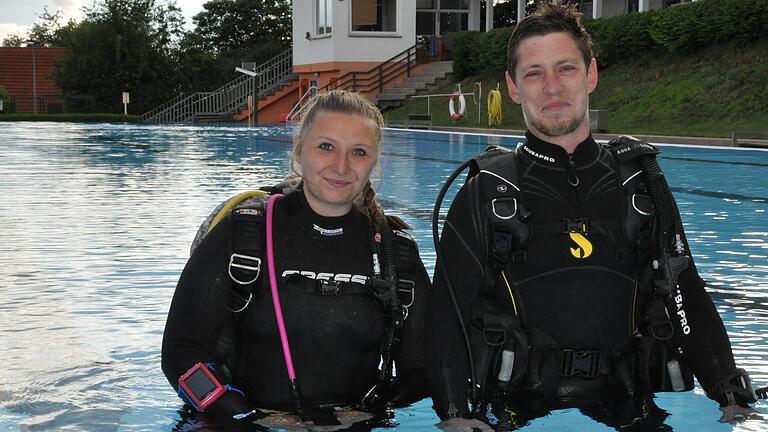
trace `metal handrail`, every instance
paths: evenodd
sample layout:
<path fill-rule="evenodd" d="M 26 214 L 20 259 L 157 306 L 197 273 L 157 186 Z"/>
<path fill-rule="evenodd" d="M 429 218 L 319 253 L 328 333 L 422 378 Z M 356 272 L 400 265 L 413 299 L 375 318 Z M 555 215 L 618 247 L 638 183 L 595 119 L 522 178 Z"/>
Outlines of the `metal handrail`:
<path fill-rule="evenodd" d="M 181 93 L 169 101 L 156 107 L 140 116 L 140 121 L 144 122 L 149 118 L 154 116 L 161 111 L 177 103 L 182 99 L 189 96 L 189 94 Z"/>
<path fill-rule="evenodd" d="M 279 86 L 293 75 L 292 64 L 292 48 L 281 53 L 254 69 L 257 78 L 245 75 L 240 76 L 210 92 L 197 92 L 189 94 L 181 95 L 141 116 L 141 121 L 168 122 L 186 122 L 193 121 L 197 115 L 227 115 L 233 113 L 246 104 L 248 95 L 264 94 Z"/>
<path fill-rule="evenodd" d="M 309 104 L 309 100 L 319 94 L 317 86 L 310 86 L 304 94 L 289 112 L 286 117 L 286 122 L 299 121 L 295 119 L 301 114 L 303 116 L 303 111 Z"/>
<path fill-rule="evenodd" d="M 419 45 L 416 44 L 411 47 L 399 53 L 387 60 L 367 71 L 351 71 L 338 78 L 335 82 L 329 83 L 318 90 L 323 91 L 327 91 L 331 89 L 337 89 L 350 90 L 354 92 L 370 92 L 377 88 L 382 93 L 384 85 L 395 79 L 405 73 L 410 77 L 412 68 L 417 65 L 419 59 L 417 53 Z"/>

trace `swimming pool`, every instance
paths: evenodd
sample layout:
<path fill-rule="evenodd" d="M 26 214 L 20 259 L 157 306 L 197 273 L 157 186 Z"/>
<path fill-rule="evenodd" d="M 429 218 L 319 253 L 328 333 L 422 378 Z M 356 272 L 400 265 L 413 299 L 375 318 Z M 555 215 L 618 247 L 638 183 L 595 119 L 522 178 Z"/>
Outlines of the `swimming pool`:
<path fill-rule="evenodd" d="M 0 430 L 159 431 L 174 429 L 179 424 L 181 404 L 160 370 L 160 345 L 169 303 L 197 227 L 215 205 L 239 191 L 279 181 L 286 174 L 291 141 L 285 128 L 257 128 L 45 123 L 0 123 L 0 225 L 3 239 L 0 258 Z M 768 376 L 768 151 L 664 146 L 661 161 L 679 204 L 697 264 L 729 331 L 739 365 L 749 370 L 756 385 L 765 386 Z M 445 178 L 462 162 L 491 144 L 515 145 L 520 138 L 387 130 L 380 195 L 390 212 L 402 214 L 412 225 L 430 274 L 434 266 L 430 221 L 434 200 Z M 670 414 L 664 424 L 683 430 L 731 430 L 732 426 L 716 423 L 720 411 L 698 388 L 692 393 L 658 395 L 656 403 Z M 525 430 L 605 430 L 602 426 L 572 409 L 533 421 Z M 398 431 L 432 430 L 437 421 L 428 399 L 397 412 Z M 750 421 L 735 428 L 739 430 L 768 430 L 763 421 Z M 763 401 L 757 408 L 768 419 L 768 408 Z"/>

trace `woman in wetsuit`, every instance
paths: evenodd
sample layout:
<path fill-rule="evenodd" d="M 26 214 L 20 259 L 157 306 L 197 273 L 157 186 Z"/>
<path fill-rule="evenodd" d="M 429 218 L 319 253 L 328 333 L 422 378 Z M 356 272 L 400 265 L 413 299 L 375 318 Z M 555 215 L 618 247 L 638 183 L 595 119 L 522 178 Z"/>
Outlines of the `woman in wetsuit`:
<path fill-rule="evenodd" d="M 378 381 L 376 400 L 405 405 L 423 397 L 423 298 L 430 283 L 413 239 L 401 230 L 406 226 L 396 218 L 385 217 L 377 203 L 369 179 L 380 157 L 382 117 L 378 110 L 360 95 L 336 90 L 316 97 L 294 138 L 290 184 L 284 195 L 273 203 L 272 214 L 274 272 L 281 311 L 302 406 L 309 413 L 322 408 L 358 405 Z M 162 348 L 162 369 L 173 387 L 179 392 L 179 378 L 201 362 L 227 390 L 204 410 L 208 413 L 230 416 L 264 409 L 295 412 L 297 394 L 292 394 L 287 367 L 267 271 L 267 260 L 262 256 L 261 274 L 248 293 L 229 275 L 233 244 L 238 244 L 241 233 L 234 231 L 232 214 L 216 225 L 194 250 L 180 278 L 167 319 Z M 389 346 L 398 372 L 393 383 L 383 390 L 379 365 Z M 381 283 L 392 264 L 400 284 L 391 292 L 401 291 L 401 296 L 395 300 Z M 381 244 L 391 241 L 390 258 L 382 257 Z M 394 344 L 381 343 L 388 338 L 396 339 Z"/>

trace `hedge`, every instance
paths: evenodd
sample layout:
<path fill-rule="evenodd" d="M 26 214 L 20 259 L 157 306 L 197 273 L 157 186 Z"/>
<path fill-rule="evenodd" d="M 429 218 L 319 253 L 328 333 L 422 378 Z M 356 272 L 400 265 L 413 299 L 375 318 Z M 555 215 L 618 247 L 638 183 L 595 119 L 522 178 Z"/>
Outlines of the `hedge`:
<path fill-rule="evenodd" d="M 584 24 L 593 39 L 593 50 L 601 67 L 644 56 L 666 53 L 690 52 L 725 41 L 742 41 L 746 43 L 768 36 L 768 0 L 701 0 L 696 2 L 643 13 L 634 13 L 595 20 L 585 19 Z M 506 69 L 506 44 L 514 28 L 508 27 L 493 30 L 487 33 L 479 32 L 462 32 L 455 35 L 453 41 L 454 72 L 459 80 L 482 72 L 503 73 Z"/>
<path fill-rule="evenodd" d="M 0 114 L 0 121 L 35 121 L 58 122 L 86 122 L 109 123 L 134 123 L 140 121 L 139 116 L 135 115 L 128 115 L 103 113 L 87 114 L 34 114 L 12 113 L 10 114 Z"/>
<path fill-rule="evenodd" d="M 654 41 L 671 52 L 691 52 L 717 43 L 734 40 L 747 42 L 766 37 L 768 33 L 768 0 L 703 0 L 683 6 L 664 9 L 654 16 L 650 32 Z"/>

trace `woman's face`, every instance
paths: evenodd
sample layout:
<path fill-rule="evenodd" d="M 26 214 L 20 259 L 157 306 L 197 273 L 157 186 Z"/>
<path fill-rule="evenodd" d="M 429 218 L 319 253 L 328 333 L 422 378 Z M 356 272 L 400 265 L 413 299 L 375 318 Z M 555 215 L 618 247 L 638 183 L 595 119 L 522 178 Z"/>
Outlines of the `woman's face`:
<path fill-rule="evenodd" d="M 317 113 L 304 138 L 304 142 L 299 144 L 299 149 L 296 161 L 301 164 L 304 193 L 309 204 L 315 212 L 323 216 L 341 216 L 349 212 L 355 199 L 365 186 L 378 159 L 378 143 L 376 139 L 376 125 L 374 121 L 359 115 L 324 111 Z"/>

